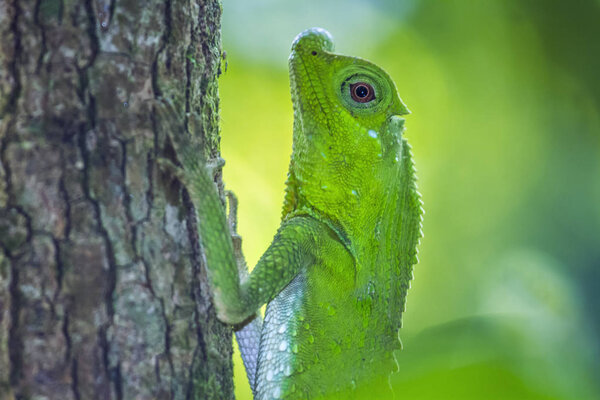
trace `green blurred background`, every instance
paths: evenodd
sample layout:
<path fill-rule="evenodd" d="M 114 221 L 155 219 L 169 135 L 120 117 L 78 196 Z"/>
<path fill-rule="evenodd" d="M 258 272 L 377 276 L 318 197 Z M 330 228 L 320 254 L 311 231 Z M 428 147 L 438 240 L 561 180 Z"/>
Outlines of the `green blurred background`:
<path fill-rule="evenodd" d="M 266 248 L 278 226 L 291 145 L 292 113 L 287 74 L 287 58 L 293 37 L 307 27 L 320 26 L 334 34 L 337 52 L 366 58 L 385 68 L 396 81 L 400 95 L 413 113 L 407 117 L 407 137 L 413 147 L 426 211 L 423 240 L 401 332 L 404 350 L 397 354 L 401 371 L 391 379 L 396 398 L 423 399 L 600 399 L 600 1 L 516 0 L 474 1 L 333 1 L 223 0 L 223 41 L 229 67 L 220 79 L 222 115 L 222 152 L 227 162 L 224 172 L 226 185 L 240 197 L 239 224 L 249 265 L 253 265 Z M 236 355 L 236 383 L 238 400 L 252 398 L 240 360 Z"/>

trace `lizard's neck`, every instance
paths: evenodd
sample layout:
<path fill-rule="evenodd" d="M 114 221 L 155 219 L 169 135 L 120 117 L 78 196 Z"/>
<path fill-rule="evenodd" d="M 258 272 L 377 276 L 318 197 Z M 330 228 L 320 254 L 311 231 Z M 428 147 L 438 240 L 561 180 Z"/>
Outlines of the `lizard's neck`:
<path fill-rule="evenodd" d="M 415 183 L 416 179 L 409 144 L 402 139 L 384 153 L 378 145 L 370 162 L 365 161 L 366 157 L 355 154 L 348 156 L 325 155 L 313 148 L 306 152 L 302 147 L 296 148 L 290 164 L 283 210 L 283 217 L 300 212 L 310 212 L 322 217 L 343 231 L 342 235 L 351 239 L 357 251 L 366 246 L 365 252 L 372 250 L 372 242 L 388 236 L 395 226 L 399 224 L 398 220 L 403 213 L 414 213 L 415 209 L 402 209 L 400 199 L 408 193 L 418 197 Z M 363 148 L 357 145 L 357 153 Z"/>

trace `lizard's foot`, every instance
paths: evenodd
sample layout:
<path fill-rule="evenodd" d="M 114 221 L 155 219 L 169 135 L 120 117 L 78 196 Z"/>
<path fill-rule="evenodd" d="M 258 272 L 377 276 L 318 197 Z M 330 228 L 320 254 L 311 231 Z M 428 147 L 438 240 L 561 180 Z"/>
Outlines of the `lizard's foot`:
<path fill-rule="evenodd" d="M 219 156 L 216 158 L 207 160 L 205 167 L 207 170 L 210 176 L 214 177 L 218 172 L 220 172 L 225 164 L 225 160 L 221 157 Z"/>
<path fill-rule="evenodd" d="M 237 198 L 233 192 L 228 190 L 226 194 L 228 200 L 229 210 L 227 220 L 233 245 L 234 255 L 238 269 L 239 276 L 241 281 L 243 282 L 249 277 L 248 269 L 242 249 L 242 238 L 237 231 L 237 214 L 238 202 Z"/>
<path fill-rule="evenodd" d="M 185 106 L 179 101 L 165 98 L 161 98 L 153 101 L 157 127 L 161 133 L 165 135 L 174 155 L 168 158 L 162 157 L 157 160 L 160 168 L 168 172 L 181 181 L 187 187 L 196 180 L 197 174 L 202 174 L 201 170 L 205 170 L 212 178 L 224 166 L 224 160 L 220 157 L 216 159 L 207 159 L 204 149 L 202 135 L 192 135 L 193 127 L 197 125 L 198 116 L 194 113 L 184 113 Z"/>
<path fill-rule="evenodd" d="M 183 184 L 187 186 L 188 179 L 187 178 L 184 169 L 180 166 L 176 165 L 171 159 L 160 157 L 156 159 L 159 169 L 173 176 L 183 183 Z"/>

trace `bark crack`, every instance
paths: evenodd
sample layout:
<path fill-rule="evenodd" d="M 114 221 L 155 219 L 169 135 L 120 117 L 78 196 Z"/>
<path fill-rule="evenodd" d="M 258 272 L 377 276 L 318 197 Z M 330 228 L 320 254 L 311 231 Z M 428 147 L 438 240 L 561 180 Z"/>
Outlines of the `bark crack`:
<path fill-rule="evenodd" d="M 88 23 L 87 32 L 90 39 L 90 48 L 91 52 L 90 57 L 87 62 L 82 69 L 86 70 L 93 64 L 100 50 L 100 44 L 96 29 L 97 25 L 96 16 L 94 11 L 93 0 L 86 0 L 84 4 L 86 12 L 88 19 Z"/>
<path fill-rule="evenodd" d="M 63 200 L 65 206 L 64 219 L 65 217 L 64 237 L 67 241 L 70 237 L 71 229 L 72 228 L 71 213 L 71 203 L 69 194 L 66 188 L 64 171 L 59 179 L 58 187 L 59 192 Z M 63 171 L 67 170 L 66 169 L 66 165 L 63 161 Z M 61 159 L 64 160 L 64 156 L 61 155 Z"/>
<path fill-rule="evenodd" d="M 9 379 L 11 387 L 18 387 L 22 376 L 23 358 L 23 344 L 19 321 L 20 311 L 22 304 L 22 296 L 19 287 L 19 269 L 16 265 L 15 260 L 9 256 L 11 273 L 11 280 L 9 286 L 10 300 L 10 325 L 9 330 L 8 345 L 10 365 Z"/>
<path fill-rule="evenodd" d="M 140 259 L 139 252 L 137 248 L 138 223 L 134 219 L 131 208 L 131 194 L 127 182 L 127 140 L 118 139 L 121 146 L 121 153 L 122 153 L 120 169 L 121 173 L 121 186 L 123 193 L 123 207 L 124 207 L 127 224 L 130 230 L 130 243 L 134 256 L 134 260 L 136 261 Z"/>
<path fill-rule="evenodd" d="M 6 135 L 0 139 L 0 163 L 4 171 L 4 182 L 5 190 L 7 197 L 7 207 L 11 202 L 12 185 L 11 172 L 11 168 L 6 158 L 6 153 L 9 142 L 8 134 L 12 129 L 14 124 L 14 120 L 10 120 L 6 131 Z"/>
<path fill-rule="evenodd" d="M 139 223 L 145 222 L 150 220 L 153 207 L 154 203 L 154 181 L 153 177 L 155 164 L 154 158 L 155 159 L 157 152 L 157 147 L 158 137 L 156 130 L 153 130 L 154 150 L 147 153 L 147 165 L 146 169 L 147 173 L 146 179 L 148 180 L 148 188 L 146 191 L 145 196 L 147 207 L 146 215 Z"/>
<path fill-rule="evenodd" d="M 104 249 L 108 265 L 108 272 L 106 277 L 107 285 L 105 296 L 105 307 L 107 315 L 107 320 L 98 331 L 99 341 L 101 347 L 105 374 L 115 385 L 115 389 L 118 399 L 122 398 L 118 392 L 121 387 L 120 360 L 115 368 L 111 368 L 109 357 L 110 347 L 108 339 L 108 330 L 114 321 L 114 308 L 113 297 L 117 282 L 117 265 L 115 257 L 114 250 L 109 234 L 103 224 L 101 207 L 98 201 L 91 195 L 89 173 L 91 168 L 90 161 L 90 155 L 86 145 L 86 137 L 85 126 L 83 126 L 79 134 L 78 143 L 83 162 L 83 169 L 82 188 L 86 199 L 91 205 L 94 212 L 94 218 L 96 222 L 96 228 L 104 243 Z M 90 103 L 89 108 L 93 108 L 94 104 Z M 94 110 L 87 113 L 93 114 Z"/>
<path fill-rule="evenodd" d="M 81 397 L 79 389 L 78 374 L 78 363 L 76 358 L 71 359 L 71 387 L 73 394 L 74 398 L 77 400 L 81 400 Z"/>
<path fill-rule="evenodd" d="M 152 82 L 152 86 L 154 94 L 156 98 L 162 96 L 162 90 L 161 90 L 158 82 L 159 78 L 158 65 L 159 58 L 162 52 L 165 50 L 170 38 L 172 30 L 172 4 L 171 0 L 165 0 L 164 20 L 165 28 L 164 33 L 161 38 L 161 43 L 155 56 L 153 61 L 151 70 Z M 165 64 L 168 69 L 170 62 L 168 55 Z"/>
<path fill-rule="evenodd" d="M 183 202 L 187 212 L 186 225 L 188 231 L 188 235 L 192 250 L 192 288 L 191 295 L 194 302 L 197 306 L 202 300 L 198 298 L 200 294 L 200 283 L 198 278 L 201 274 L 199 269 L 204 267 L 201 262 L 202 258 L 198 233 L 197 228 L 197 221 L 195 209 L 188 192 L 184 189 L 182 193 Z M 194 308 L 194 319 L 196 327 L 196 331 L 198 342 L 202 352 L 202 356 L 205 360 L 207 354 L 206 345 L 203 334 L 197 307 Z M 212 302 L 209 302 L 208 309 L 212 308 Z M 207 312 L 205 317 L 208 317 Z"/>
<path fill-rule="evenodd" d="M 64 265 L 62 260 L 60 244 L 59 240 L 55 236 L 50 235 L 53 245 L 55 254 L 56 272 L 55 278 L 56 280 L 56 289 L 50 303 L 52 307 L 53 312 L 56 316 L 55 305 L 62 290 L 63 285 L 64 269 Z"/>
<path fill-rule="evenodd" d="M 8 349 L 10 365 L 9 366 L 9 382 L 12 387 L 19 388 L 19 384 L 23 376 L 23 356 L 24 346 L 20 320 L 21 310 L 23 306 L 23 295 L 20 288 L 20 269 L 17 264 L 17 261 L 20 256 L 19 254 L 13 254 L 2 242 L 2 247 L 6 257 L 10 263 L 11 278 L 9 283 L 10 305 L 10 322 L 8 332 Z M 24 218 L 27 232 L 24 243 L 30 243 L 32 238 L 32 223 L 31 218 L 19 205 L 9 205 L 8 209 L 14 210 Z M 6 177 L 10 178 L 10 169 L 5 164 Z M 17 399 L 19 396 L 19 389 L 17 389 Z"/>
<path fill-rule="evenodd" d="M 19 24 L 22 11 L 17 1 L 13 1 L 13 17 L 11 22 L 9 31 L 13 34 L 13 55 L 8 67 L 14 81 L 13 86 L 4 109 L 0 114 L 2 116 L 8 113 L 13 114 L 16 108 L 17 101 L 20 96 L 22 85 L 18 64 L 21 60 L 22 51 L 21 36 L 19 29 Z"/>
<path fill-rule="evenodd" d="M 34 8 L 34 20 L 35 26 L 39 27 L 41 40 L 40 45 L 40 51 L 39 55 L 37 59 L 36 68 L 36 73 L 39 73 L 43 65 L 43 58 L 47 52 L 46 31 L 45 26 L 40 19 L 40 7 L 43 0 L 36 0 Z"/>
<path fill-rule="evenodd" d="M 98 200 L 92 195 L 90 187 L 90 171 L 92 167 L 90 160 L 90 154 L 86 146 L 87 127 L 95 135 L 97 116 L 95 97 L 89 92 L 87 71 L 93 64 L 100 50 L 99 38 L 96 32 L 97 23 L 92 0 L 86 0 L 84 4 L 88 20 L 87 32 L 90 40 L 91 55 L 83 67 L 77 69 L 79 76 L 79 84 L 78 91 L 82 102 L 86 107 L 89 123 L 81 124 L 78 135 L 78 146 L 83 161 L 82 180 L 81 184 L 85 199 L 89 202 L 92 207 L 97 231 L 104 244 L 104 250 L 108 266 L 108 271 L 106 277 L 106 289 L 104 300 L 107 319 L 98 330 L 98 339 L 102 352 L 102 357 L 105 375 L 114 385 L 115 397 L 120 400 L 123 396 L 120 360 L 118 360 L 116 366 L 110 367 L 110 343 L 108 339 L 108 331 L 114 322 L 114 294 L 117 283 L 117 264 L 113 245 L 109 234 L 103 223 L 102 211 Z"/>
<path fill-rule="evenodd" d="M 193 382 L 193 372 L 195 368 L 196 362 L 199 359 L 198 352 L 201 348 L 197 345 L 194 350 L 194 354 L 192 360 L 192 362 L 189 369 L 190 378 L 188 382 L 186 393 L 186 400 L 192 400 L 194 395 L 193 391 L 194 387 Z"/>
<path fill-rule="evenodd" d="M 65 364 L 70 365 L 71 389 L 72 394 L 73 392 L 73 397 L 77 400 L 81 400 L 81 397 L 79 389 L 78 368 L 77 359 L 72 357 L 72 347 L 73 349 L 72 339 L 69 330 L 69 316 L 68 312 L 65 312 L 62 321 L 62 333 L 65 340 Z"/>
<path fill-rule="evenodd" d="M 20 317 L 23 299 L 20 287 L 20 271 L 16 262 L 17 257 L 2 243 L 3 250 L 10 264 L 11 277 L 8 288 L 10 299 L 10 321 L 8 329 L 9 382 L 10 386 L 17 388 L 15 396 L 19 397 L 19 384 L 23 375 L 23 342 L 21 332 Z M 13 36 L 13 54 L 8 66 L 9 72 L 13 80 L 13 85 L 6 104 L 0 115 L 13 114 L 17 107 L 17 103 L 21 93 L 22 87 L 20 71 L 18 66 L 22 56 L 22 47 L 19 26 L 21 14 L 21 10 L 16 0 L 12 5 L 13 16 L 9 30 Z M 25 243 L 29 243 L 32 235 L 31 219 L 20 206 L 14 204 L 11 168 L 6 158 L 10 132 L 15 128 L 15 120 L 13 116 L 7 123 L 6 135 L 0 140 L 0 159 L 4 172 L 4 180 L 7 199 L 6 210 L 14 209 L 25 218 L 27 230 Z"/>
<path fill-rule="evenodd" d="M 145 275 L 146 285 L 153 299 L 157 300 L 159 302 L 161 310 L 161 315 L 164 321 L 165 327 L 165 343 L 164 341 L 165 348 L 164 353 L 166 357 L 170 372 L 173 378 L 175 375 L 175 369 L 171 351 L 171 326 L 167 314 L 164 299 L 157 295 L 154 289 L 150 275 L 150 268 L 146 260 L 142 257 L 138 258 L 142 263 Z M 159 364 L 159 360 L 155 359 L 155 369 L 158 382 L 161 382 L 161 377 Z M 170 398 L 174 398 L 175 394 L 175 390 L 172 383 L 170 386 Z"/>

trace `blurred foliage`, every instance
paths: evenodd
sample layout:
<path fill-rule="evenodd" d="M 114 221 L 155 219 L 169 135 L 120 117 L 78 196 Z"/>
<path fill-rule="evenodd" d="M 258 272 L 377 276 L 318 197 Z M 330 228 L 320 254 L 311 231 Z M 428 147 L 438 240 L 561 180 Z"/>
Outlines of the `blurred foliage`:
<path fill-rule="evenodd" d="M 387 70 L 396 82 L 401 96 L 413 113 L 407 117 L 407 137 L 413 146 L 426 210 L 422 247 L 400 335 L 405 349 L 397 354 L 400 370 L 391 380 L 397 398 L 424 399 L 480 398 L 493 399 L 600 399 L 600 1 L 502 0 L 449 2 L 423 1 L 341 1 L 299 2 L 230 0 L 224 2 L 224 47 L 228 54 L 228 69 L 220 81 L 222 112 L 222 152 L 227 161 L 224 181 L 240 196 L 239 224 L 249 264 L 253 265 L 269 243 L 279 223 L 285 177 L 291 149 L 292 113 L 287 74 L 287 54 L 294 35 L 311 26 L 321 26 L 332 31 L 340 52 L 370 59 Z M 240 360 L 236 358 L 238 399 L 251 398 Z"/>

